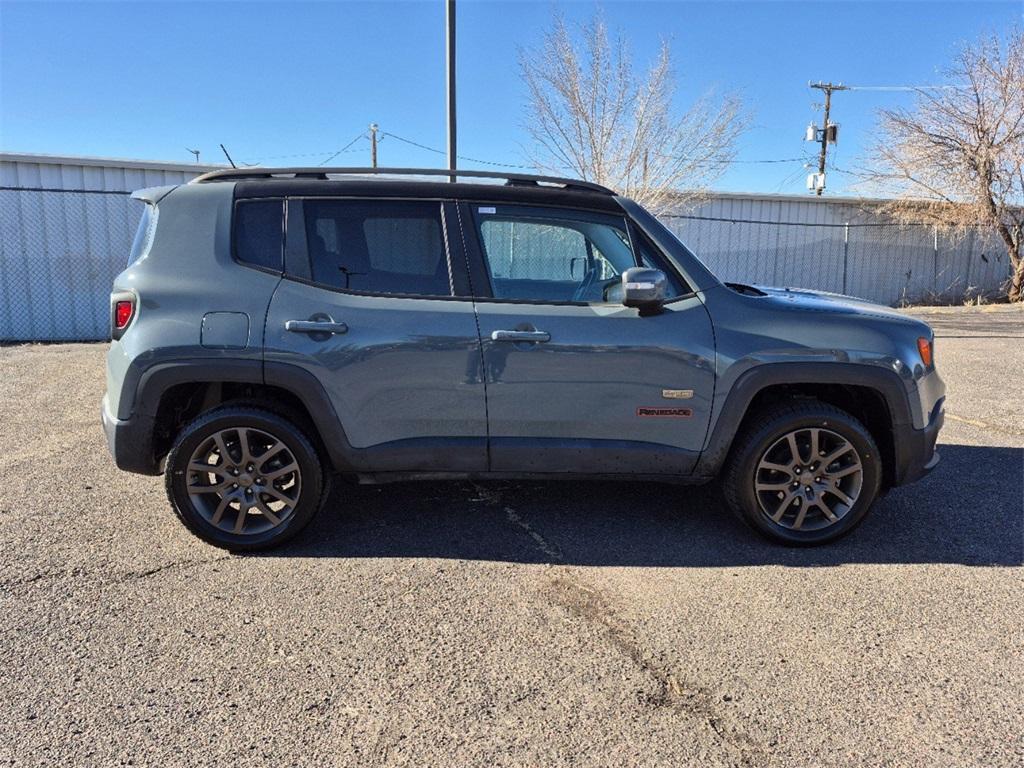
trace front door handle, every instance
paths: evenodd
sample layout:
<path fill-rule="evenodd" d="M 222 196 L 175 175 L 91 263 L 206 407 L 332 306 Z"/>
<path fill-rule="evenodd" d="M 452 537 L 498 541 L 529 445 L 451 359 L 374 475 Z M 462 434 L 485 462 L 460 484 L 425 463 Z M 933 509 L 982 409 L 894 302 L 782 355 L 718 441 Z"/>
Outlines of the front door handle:
<path fill-rule="evenodd" d="M 318 334 L 345 334 L 348 330 L 348 326 L 344 323 L 322 320 L 287 320 L 284 325 L 286 331 L 301 333 Z"/>
<path fill-rule="evenodd" d="M 492 341 L 525 342 L 548 342 L 551 335 L 547 332 L 534 330 L 532 331 L 508 330 L 494 330 L 491 335 Z"/>

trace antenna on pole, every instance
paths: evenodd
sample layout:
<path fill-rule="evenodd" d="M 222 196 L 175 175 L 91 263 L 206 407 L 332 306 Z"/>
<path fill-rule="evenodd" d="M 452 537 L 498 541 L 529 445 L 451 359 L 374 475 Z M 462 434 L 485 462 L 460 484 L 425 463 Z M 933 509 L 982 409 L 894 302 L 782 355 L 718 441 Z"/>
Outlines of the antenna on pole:
<path fill-rule="evenodd" d="M 456 11 L 455 0 L 445 0 L 446 14 L 446 59 L 447 81 L 447 147 L 448 169 L 453 172 L 449 177 L 450 182 L 456 182 L 455 170 L 457 165 L 456 120 Z"/>
<path fill-rule="evenodd" d="M 200 161 L 200 150 L 196 149 L 193 149 L 186 147 L 186 151 L 187 151 L 195 156 L 195 162 L 198 164 Z"/>
<path fill-rule="evenodd" d="M 221 142 L 220 147 L 225 155 L 232 168 L 238 168 L 234 162 L 228 152 L 223 143 Z"/>

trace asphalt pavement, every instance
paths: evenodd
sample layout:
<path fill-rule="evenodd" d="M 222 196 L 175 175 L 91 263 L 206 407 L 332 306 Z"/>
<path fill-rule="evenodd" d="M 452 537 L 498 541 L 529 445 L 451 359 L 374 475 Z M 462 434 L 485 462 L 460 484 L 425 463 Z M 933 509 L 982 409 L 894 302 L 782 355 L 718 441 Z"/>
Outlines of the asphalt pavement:
<path fill-rule="evenodd" d="M 639 483 L 427 483 L 372 487 L 337 484 L 324 514 L 292 544 L 267 555 L 233 556 L 192 539 L 169 510 L 161 479 L 129 475 L 113 468 L 98 423 L 98 405 L 104 386 L 104 344 L 0 347 L 0 765 L 34 765 L 785 766 L 1022 766 L 1024 758 L 1024 315 L 1018 307 L 916 310 L 937 329 L 936 361 L 949 389 L 939 468 L 921 483 L 891 491 L 852 536 L 822 549 L 792 550 L 766 543 L 725 512 L 713 487 L 691 488 Z"/>

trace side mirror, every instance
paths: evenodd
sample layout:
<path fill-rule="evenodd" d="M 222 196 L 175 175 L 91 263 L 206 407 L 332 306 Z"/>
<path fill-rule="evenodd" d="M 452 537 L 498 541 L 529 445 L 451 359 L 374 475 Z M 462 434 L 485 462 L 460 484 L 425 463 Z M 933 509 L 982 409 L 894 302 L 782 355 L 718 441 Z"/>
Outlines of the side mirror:
<path fill-rule="evenodd" d="M 667 277 L 661 270 L 643 267 L 631 267 L 621 274 L 622 286 L 622 304 L 628 307 L 638 308 L 641 314 L 652 314 L 659 310 L 665 299 L 667 291 Z"/>

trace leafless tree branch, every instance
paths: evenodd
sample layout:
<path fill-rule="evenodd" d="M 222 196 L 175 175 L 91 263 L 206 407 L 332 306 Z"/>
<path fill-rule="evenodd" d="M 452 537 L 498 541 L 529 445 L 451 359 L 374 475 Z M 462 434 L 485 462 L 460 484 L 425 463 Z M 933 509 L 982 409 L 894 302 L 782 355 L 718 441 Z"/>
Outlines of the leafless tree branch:
<path fill-rule="evenodd" d="M 1024 36 L 1020 28 L 1013 28 L 1004 39 L 992 34 L 962 48 L 945 74 L 956 87 L 934 91 L 920 91 L 913 108 L 884 110 L 879 114 L 879 138 L 872 151 L 870 166 L 864 174 L 868 188 L 895 197 L 884 209 L 899 221 L 927 221 L 946 229 L 963 231 L 976 226 L 989 227 L 1000 236 L 1012 264 L 1006 292 L 1011 302 L 1024 299 L 1024 125 Z"/>
<path fill-rule="evenodd" d="M 717 100 L 711 94 L 695 102 L 682 115 L 674 116 L 672 105 L 675 89 L 670 47 L 664 42 L 655 61 L 644 77 L 635 75 L 626 40 L 619 33 L 612 37 L 600 14 L 579 29 L 576 40 L 562 18 L 555 14 L 552 27 L 538 48 L 520 51 L 520 68 L 529 93 L 526 127 L 533 141 L 532 162 L 541 170 L 573 173 L 584 179 L 604 184 L 634 199 L 657 213 L 700 198 L 711 183 L 721 176 L 735 155 L 737 140 L 749 122 L 739 96 L 728 94 Z"/>

